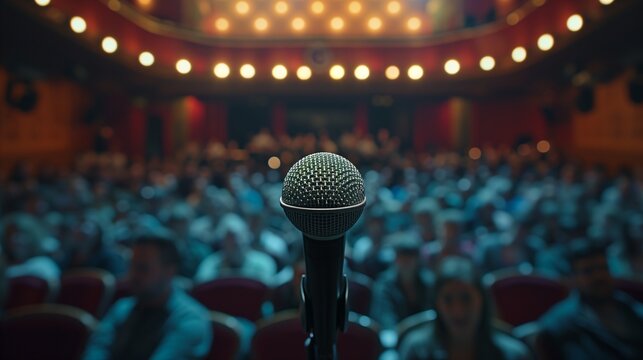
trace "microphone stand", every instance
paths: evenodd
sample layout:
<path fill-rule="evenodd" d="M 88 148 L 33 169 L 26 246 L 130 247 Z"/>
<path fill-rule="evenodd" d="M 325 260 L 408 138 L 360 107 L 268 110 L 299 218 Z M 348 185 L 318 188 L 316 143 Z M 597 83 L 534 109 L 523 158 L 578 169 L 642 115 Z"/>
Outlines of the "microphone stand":
<path fill-rule="evenodd" d="M 347 277 L 342 274 L 344 258 L 344 251 L 345 239 L 343 235 L 339 238 L 330 240 L 316 240 L 304 235 L 304 248 L 306 264 L 306 274 L 302 276 L 300 291 L 304 309 L 303 325 L 308 337 L 305 342 L 308 360 L 337 360 L 336 344 L 337 332 L 346 330 L 348 313 L 347 298 L 348 294 Z"/>

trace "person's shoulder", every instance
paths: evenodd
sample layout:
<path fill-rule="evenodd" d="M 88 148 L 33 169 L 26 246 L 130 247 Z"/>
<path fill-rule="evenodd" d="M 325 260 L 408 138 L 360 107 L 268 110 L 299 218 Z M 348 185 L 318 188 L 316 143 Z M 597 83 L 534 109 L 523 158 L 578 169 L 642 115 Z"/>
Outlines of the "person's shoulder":
<path fill-rule="evenodd" d="M 402 340 L 400 347 L 400 352 L 402 360 L 411 359 L 428 359 L 430 354 L 434 350 L 435 342 L 434 335 L 435 333 L 433 324 L 426 324 L 410 331 Z"/>
<path fill-rule="evenodd" d="M 198 318 L 206 320 L 209 318 L 209 311 L 203 305 L 183 291 L 184 290 L 176 289 L 173 292 L 171 303 L 171 311 L 179 314 L 183 318 Z"/>
<path fill-rule="evenodd" d="M 571 320 L 577 313 L 579 309 L 579 302 L 576 294 L 571 294 L 570 296 L 556 304 L 543 315 L 541 317 L 538 321 L 543 330 L 548 331 L 561 331 L 565 326 L 571 324 Z"/>
<path fill-rule="evenodd" d="M 531 355 L 529 348 L 521 341 L 509 335 L 502 332 L 496 331 L 493 335 L 492 339 L 494 343 L 503 354 L 505 359 L 512 360 L 529 359 Z"/>

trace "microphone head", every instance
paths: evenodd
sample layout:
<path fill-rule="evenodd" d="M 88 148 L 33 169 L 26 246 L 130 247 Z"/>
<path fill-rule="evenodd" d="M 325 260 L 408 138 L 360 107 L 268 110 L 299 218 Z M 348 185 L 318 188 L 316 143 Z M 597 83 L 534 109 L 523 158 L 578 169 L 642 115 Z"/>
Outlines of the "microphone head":
<path fill-rule="evenodd" d="M 342 235 L 355 224 L 361 214 L 365 204 L 365 194 L 363 178 L 355 166 L 349 161 L 343 157 L 332 153 L 320 152 L 306 156 L 293 165 L 285 177 L 280 202 L 288 218 L 298 229 L 311 238 L 322 239 L 333 239 Z"/>

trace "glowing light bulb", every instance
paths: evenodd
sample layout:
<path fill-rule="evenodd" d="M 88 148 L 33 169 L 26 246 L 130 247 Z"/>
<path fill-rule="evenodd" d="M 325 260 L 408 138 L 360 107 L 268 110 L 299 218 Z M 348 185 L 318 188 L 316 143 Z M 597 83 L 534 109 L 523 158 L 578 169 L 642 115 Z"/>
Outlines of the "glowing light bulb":
<path fill-rule="evenodd" d="M 421 25 L 421 20 L 417 17 L 412 17 L 408 19 L 406 23 L 406 26 L 409 31 L 416 31 L 420 29 Z"/>
<path fill-rule="evenodd" d="M 217 63 L 213 68 L 213 73 L 217 78 L 221 78 L 222 79 L 227 78 L 230 74 L 230 67 L 225 63 Z"/>
<path fill-rule="evenodd" d="M 521 46 L 514 48 L 511 55 L 514 62 L 519 63 L 524 62 L 527 56 L 527 52 L 525 48 Z"/>
<path fill-rule="evenodd" d="M 311 78 L 312 74 L 312 73 L 311 69 L 307 66 L 300 66 L 297 70 L 296 75 L 297 73 L 297 77 L 301 80 L 307 80 Z"/>
<path fill-rule="evenodd" d="M 355 78 L 359 80 L 367 80 L 370 75 L 370 69 L 365 65 L 360 65 L 355 68 L 354 73 Z"/>
<path fill-rule="evenodd" d="M 224 32 L 228 30 L 230 26 L 230 25 L 229 21 L 225 18 L 218 18 L 215 22 L 215 26 L 218 31 Z"/>
<path fill-rule="evenodd" d="M 481 69 L 485 71 L 489 71 L 493 69 L 495 66 L 495 60 L 493 57 L 489 56 L 485 56 L 480 59 L 479 65 Z"/>
<path fill-rule="evenodd" d="M 400 71 L 398 67 L 393 65 L 391 65 L 385 69 L 385 75 L 387 79 L 392 80 L 398 79 L 400 75 Z"/>
<path fill-rule="evenodd" d="M 43 7 L 48 5 L 50 4 L 50 0 L 35 0 L 35 3 L 38 5 Z"/>
<path fill-rule="evenodd" d="M 250 79 L 254 77 L 256 73 L 254 66 L 250 64 L 245 64 L 240 67 L 240 75 L 245 79 Z"/>
<path fill-rule="evenodd" d="M 340 65 L 335 65 L 330 68 L 329 72 L 330 76 L 333 80 L 340 80 L 345 76 L 345 72 L 344 68 Z"/>
<path fill-rule="evenodd" d="M 147 51 L 142 51 L 139 55 L 138 59 L 140 64 L 146 67 L 153 65 L 155 61 L 155 57 L 154 56 L 151 52 Z"/>
<path fill-rule="evenodd" d="M 70 27 L 74 33 L 82 33 L 86 31 L 87 27 L 86 21 L 81 17 L 79 16 L 75 16 L 70 19 Z"/>
<path fill-rule="evenodd" d="M 192 67 L 191 63 L 186 59 L 181 59 L 177 61 L 175 66 L 178 73 L 183 74 L 183 75 L 187 74 L 191 71 Z"/>
<path fill-rule="evenodd" d="M 111 37 L 112 36 L 108 36 L 102 39 L 101 46 L 103 50 L 104 51 L 109 54 L 114 53 L 118 48 L 118 43 L 115 38 Z"/>
<path fill-rule="evenodd" d="M 537 43 L 538 48 L 543 51 L 547 51 L 551 49 L 554 45 L 554 39 L 552 35 L 550 34 L 543 34 L 538 38 Z"/>
<path fill-rule="evenodd" d="M 458 73 L 460 70 L 460 64 L 457 60 L 453 59 L 449 59 L 449 60 L 445 62 L 444 67 L 445 72 L 450 75 L 454 75 Z"/>
<path fill-rule="evenodd" d="M 582 16 L 578 14 L 573 14 L 567 19 L 567 23 L 566 24 L 568 29 L 573 32 L 579 31 L 583 26 L 584 22 Z"/>
<path fill-rule="evenodd" d="M 288 74 L 287 68 L 283 65 L 279 64 L 275 66 L 274 66 L 272 70 L 272 74 L 274 78 L 278 80 L 282 80 L 286 78 Z"/>

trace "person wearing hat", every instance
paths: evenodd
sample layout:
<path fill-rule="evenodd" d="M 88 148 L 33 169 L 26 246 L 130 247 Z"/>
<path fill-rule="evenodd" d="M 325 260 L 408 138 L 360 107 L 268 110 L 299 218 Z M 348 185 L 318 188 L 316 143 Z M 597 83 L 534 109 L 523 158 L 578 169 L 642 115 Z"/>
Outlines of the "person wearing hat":
<path fill-rule="evenodd" d="M 399 233 L 390 236 L 389 240 L 395 250 L 395 260 L 392 267 L 380 275 L 374 285 L 373 303 L 371 309 L 371 315 L 384 329 L 391 328 L 397 325 L 399 321 L 409 316 L 431 308 L 433 303 L 433 274 L 420 266 L 419 252 L 420 246 L 420 241 L 414 233 Z"/>

